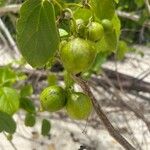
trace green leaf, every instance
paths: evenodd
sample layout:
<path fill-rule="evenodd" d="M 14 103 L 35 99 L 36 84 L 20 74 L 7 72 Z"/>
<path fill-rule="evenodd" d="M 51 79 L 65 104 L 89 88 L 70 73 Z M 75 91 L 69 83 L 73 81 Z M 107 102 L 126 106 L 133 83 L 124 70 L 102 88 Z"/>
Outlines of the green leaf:
<path fill-rule="evenodd" d="M 29 127 L 33 127 L 35 125 L 36 121 L 35 115 L 28 113 L 27 113 L 25 117 L 25 125 Z"/>
<path fill-rule="evenodd" d="M 101 68 L 101 66 L 105 61 L 106 63 L 107 54 L 108 56 L 107 52 L 99 52 L 97 55 L 95 60 L 91 68 L 91 70 L 97 73 Z"/>
<path fill-rule="evenodd" d="M 97 43 L 97 50 L 100 52 L 108 52 L 109 55 L 111 51 L 112 52 L 115 52 L 117 50 L 119 38 L 120 36 L 120 32 L 121 24 L 119 19 L 117 15 L 115 14 L 112 19 L 111 21 L 113 25 L 113 30 L 109 32 L 105 32 L 103 38 L 100 42 Z"/>
<path fill-rule="evenodd" d="M 17 76 L 15 72 L 11 69 L 9 67 L 5 66 L 6 67 L 0 67 L 0 84 L 2 84 L 4 86 L 10 86 L 17 80 Z"/>
<path fill-rule="evenodd" d="M 115 52 L 117 50 L 118 38 L 114 29 L 112 32 L 104 33 L 103 39 L 100 41 L 96 43 L 96 47 L 98 52 L 106 52 L 107 50 L 108 54 L 110 52 Z"/>
<path fill-rule="evenodd" d="M 68 32 L 65 30 L 61 28 L 59 28 L 59 33 L 60 37 L 68 36 Z"/>
<path fill-rule="evenodd" d="M 74 13 L 74 18 L 77 19 L 81 19 L 85 21 L 85 23 L 88 23 L 90 17 L 92 17 L 92 13 L 90 9 L 83 8 L 79 8 L 75 10 Z"/>
<path fill-rule="evenodd" d="M 12 117 L 6 113 L 2 112 L 0 112 L 0 132 L 5 131 L 11 134 L 13 134 L 15 132 L 16 128 L 16 124 Z"/>
<path fill-rule="evenodd" d="M 20 107 L 25 110 L 29 113 L 35 113 L 36 111 L 33 101 L 31 101 L 31 100 L 27 98 L 21 97 L 20 100 Z"/>
<path fill-rule="evenodd" d="M 19 107 L 19 95 L 16 90 L 11 88 L 5 87 L 1 88 L 0 89 L 0 111 L 7 113 L 11 115 L 17 111 L 18 111 Z"/>
<path fill-rule="evenodd" d="M 109 19 L 110 21 L 113 17 L 115 12 L 114 1 L 115 0 L 90 0 L 90 3 L 92 7 L 94 12 L 95 12 L 97 18 L 101 19 L 99 20 L 105 19 Z"/>
<path fill-rule="evenodd" d="M 115 14 L 113 18 L 112 19 L 113 28 L 115 29 L 116 34 L 119 40 L 120 32 L 121 34 L 120 28 L 121 30 L 121 24 L 120 20 L 116 14 Z"/>
<path fill-rule="evenodd" d="M 30 84 L 26 85 L 22 88 L 20 93 L 21 97 L 24 97 L 32 95 L 33 91 L 33 89 L 32 85 L 28 85 Z"/>
<path fill-rule="evenodd" d="M 20 50 L 23 56 L 30 65 L 34 67 L 41 67 L 47 63 L 49 59 L 53 57 L 55 53 L 58 49 L 59 41 L 59 34 L 56 26 L 55 19 L 55 14 L 53 4 L 48 0 L 28 0 L 23 3 L 23 4 L 20 10 L 20 17 L 17 23 L 17 39 Z"/>
<path fill-rule="evenodd" d="M 49 134 L 51 127 L 51 125 L 49 121 L 45 119 L 44 118 L 42 122 L 41 133 L 44 137 L 45 136 Z"/>
<path fill-rule="evenodd" d="M 128 48 L 127 44 L 123 41 L 119 41 L 118 46 L 117 52 L 116 55 L 118 60 L 122 60 L 124 58 L 125 54 L 128 50 Z"/>

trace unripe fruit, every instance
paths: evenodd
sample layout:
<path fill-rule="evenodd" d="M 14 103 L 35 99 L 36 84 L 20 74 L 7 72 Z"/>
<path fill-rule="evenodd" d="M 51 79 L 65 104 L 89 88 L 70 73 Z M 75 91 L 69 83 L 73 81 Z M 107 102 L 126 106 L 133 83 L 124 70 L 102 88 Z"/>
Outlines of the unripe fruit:
<path fill-rule="evenodd" d="M 97 22 L 91 22 L 88 27 L 87 34 L 87 38 L 92 41 L 96 42 L 102 39 L 104 32 L 103 26 L 99 23 Z"/>
<path fill-rule="evenodd" d="M 101 23 L 102 23 L 104 30 L 104 31 L 109 32 L 111 32 L 113 29 L 113 25 L 111 21 L 107 19 L 103 19 Z"/>
<path fill-rule="evenodd" d="M 96 56 L 97 52 L 96 53 L 95 43 L 94 43 L 90 41 L 79 38 L 75 38 L 63 45 L 60 49 L 60 56 L 64 66 L 67 71 L 71 73 L 75 74 L 88 70 L 89 68 L 92 64 L 93 63 Z"/>
<path fill-rule="evenodd" d="M 58 86 L 54 85 L 55 86 L 51 86 L 44 89 L 40 95 L 40 100 L 42 108 L 42 109 L 50 112 L 54 112 L 59 110 L 63 108 L 64 107 L 66 103 L 66 99 L 64 89 Z"/>
<path fill-rule="evenodd" d="M 92 110 L 92 104 L 90 98 L 86 95 L 80 92 L 75 92 L 70 94 L 69 93 L 67 100 L 66 109 L 69 116 L 73 119 L 81 120 L 82 119 L 87 119 L 90 114 Z"/>

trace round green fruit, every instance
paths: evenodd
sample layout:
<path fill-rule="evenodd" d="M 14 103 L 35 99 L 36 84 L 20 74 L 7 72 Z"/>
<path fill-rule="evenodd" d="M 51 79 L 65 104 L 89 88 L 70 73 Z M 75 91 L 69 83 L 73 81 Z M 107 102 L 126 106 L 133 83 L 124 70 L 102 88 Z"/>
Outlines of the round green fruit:
<path fill-rule="evenodd" d="M 113 25 L 111 21 L 107 19 L 103 19 L 101 23 L 102 23 L 104 30 L 104 31 L 109 32 L 111 32 L 113 29 Z"/>
<path fill-rule="evenodd" d="M 97 22 L 91 22 L 88 26 L 87 34 L 87 38 L 92 41 L 96 42 L 102 39 L 104 32 L 103 26 L 99 23 Z"/>
<path fill-rule="evenodd" d="M 59 110 L 63 108 L 65 106 L 66 102 L 65 92 L 64 89 L 58 86 L 54 85 L 55 86 L 51 86 L 44 89 L 40 95 L 40 100 L 42 108 L 42 109 L 50 112 L 54 112 Z"/>
<path fill-rule="evenodd" d="M 89 68 L 93 63 L 95 59 L 97 52 L 96 53 L 95 43 L 90 41 L 79 38 L 75 38 L 63 45 L 60 49 L 60 56 L 64 66 L 67 71 L 73 74 L 75 74 L 88 70 Z"/>
<path fill-rule="evenodd" d="M 75 93 L 70 93 L 72 94 L 68 95 L 66 107 L 67 112 L 69 116 L 73 119 L 81 120 L 83 119 L 87 119 L 90 114 L 92 110 L 92 104 L 90 98 L 86 95 L 80 92 L 73 92 Z"/>

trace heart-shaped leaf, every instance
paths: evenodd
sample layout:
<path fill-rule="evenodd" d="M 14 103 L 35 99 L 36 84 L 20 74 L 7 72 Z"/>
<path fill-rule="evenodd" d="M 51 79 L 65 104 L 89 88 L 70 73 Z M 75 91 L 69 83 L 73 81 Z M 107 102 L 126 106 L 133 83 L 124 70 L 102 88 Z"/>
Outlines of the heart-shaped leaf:
<path fill-rule="evenodd" d="M 17 39 L 20 50 L 23 56 L 30 65 L 34 67 L 41 67 L 47 63 L 54 55 L 57 49 L 58 49 L 59 41 L 59 35 L 58 31 L 56 27 L 55 18 L 55 14 L 53 4 L 48 0 L 28 0 L 23 3 L 23 4 L 20 11 L 20 17 L 17 23 Z"/>

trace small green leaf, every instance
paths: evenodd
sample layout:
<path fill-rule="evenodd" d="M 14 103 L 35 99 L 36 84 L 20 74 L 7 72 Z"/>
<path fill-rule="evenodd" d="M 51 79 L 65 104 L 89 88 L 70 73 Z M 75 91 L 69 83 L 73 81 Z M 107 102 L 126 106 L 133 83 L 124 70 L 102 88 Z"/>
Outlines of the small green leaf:
<path fill-rule="evenodd" d="M 21 97 L 20 100 L 20 107 L 25 110 L 29 113 L 33 113 L 33 115 L 36 111 L 33 101 L 31 101 L 31 100 L 27 98 Z"/>
<path fill-rule="evenodd" d="M 5 131 L 11 134 L 13 134 L 15 132 L 16 128 L 16 124 L 12 117 L 6 113 L 2 112 L 0 112 L 0 132 Z"/>
<path fill-rule="evenodd" d="M 91 70 L 97 73 L 97 72 L 101 70 L 101 67 L 104 62 L 106 62 L 107 54 L 108 56 L 107 52 L 99 52 L 97 55 L 95 60 L 91 68 Z"/>
<path fill-rule="evenodd" d="M 49 121 L 45 119 L 44 118 L 42 122 L 41 133 L 44 137 L 45 136 L 49 134 L 51 127 L 51 125 Z"/>
<path fill-rule="evenodd" d="M 23 86 L 23 88 L 22 88 L 20 93 L 21 97 L 24 97 L 32 95 L 33 91 L 33 89 L 32 85 L 28 85 L 30 84 Z"/>
<path fill-rule="evenodd" d="M 10 86 L 17 80 L 17 76 L 15 72 L 11 69 L 9 67 L 5 66 L 6 67 L 0 67 L 0 84 L 2 84 L 4 86 Z"/>
<path fill-rule="evenodd" d="M 85 23 L 88 23 L 90 17 L 92 17 L 92 13 L 90 9 L 83 8 L 79 8 L 75 10 L 74 13 L 74 18 L 76 19 L 80 19 L 84 20 Z"/>
<path fill-rule="evenodd" d="M 99 42 L 96 43 L 97 47 L 96 45 L 97 49 L 97 51 L 100 52 L 106 52 L 107 50 L 108 54 L 110 52 L 115 52 L 117 50 L 118 38 L 114 29 L 113 31 L 108 33 L 104 33 L 103 39 Z"/>
<path fill-rule="evenodd" d="M 35 115 L 33 114 L 27 113 L 25 117 L 25 125 L 29 127 L 33 127 L 35 125 L 36 121 Z"/>
<path fill-rule="evenodd" d="M 115 14 L 113 18 L 112 19 L 113 28 L 115 29 L 116 34 L 119 40 L 120 32 L 121 34 L 120 28 L 121 30 L 121 24 L 120 20 L 116 14 Z"/>
<path fill-rule="evenodd" d="M 16 90 L 11 88 L 5 87 L 1 88 L 0 89 L 0 111 L 7 113 L 11 115 L 17 111 L 18 111 L 19 107 L 19 95 Z"/>
<path fill-rule="evenodd" d="M 61 28 L 59 28 L 59 33 L 60 37 L 68 36 L 68 32 L 65 30 Z"/>
<path fill-rule="evenodd" d="M 95 12 L 97 18 L 101 20 L 103 19 L 107 19 L 111 20 L 113 17 L 115 12 L 114 1 L 115 0 L 90 0 L 90 3 L 92 7 L 94 12 Z"/>
<path fill-rule="evenodd" d="M 53 4 L 48 0 L 28 0 L 23 3 L 23 4 L 20 10 L 20 17 L 17 23 L 17 39 L 20 50 L 23 56 L 30 65 L 34 67 L 41 67 L 45 65 L 54 55 L 59 45 L 59 34 L 56 25 L 55 14 Z"/>
<path fill-rule="evenodd" d="M 122 60 L 124 58 L 125 54 L 128 50 L 128 48 L 127 44 L 123 41 L 119 41 L 118 46 L 117 52 L 116 55 L 118 60 Z"/>

